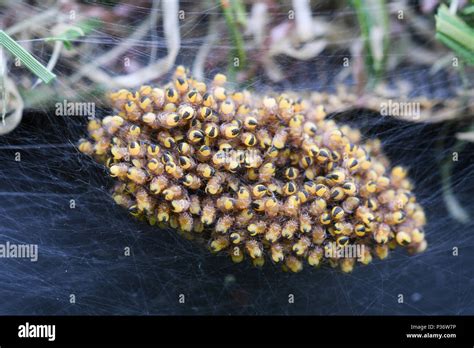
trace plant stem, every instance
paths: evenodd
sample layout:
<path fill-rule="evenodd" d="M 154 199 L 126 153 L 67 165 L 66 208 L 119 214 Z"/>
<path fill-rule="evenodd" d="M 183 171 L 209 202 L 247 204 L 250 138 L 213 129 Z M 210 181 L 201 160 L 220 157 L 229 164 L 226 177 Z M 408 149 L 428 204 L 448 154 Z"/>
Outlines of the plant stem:
<path fill-rule="evenodd" d="M 240 2 L 240 0 L 220 0 L 219 2 L 224 14 L 225 19 L 235 48 L 230 53 L 228 68 L 230 77 L 235 79 L 236 71 L 245 69 L 246 63 L 246 54 L 244 45 L 244 41 L 238 26 L 237 20 L 240 22 L 244 21 L 245 15 L 243 11 L 243 6 Z M 235 9 L 238 13 L 233 13 Z"/>

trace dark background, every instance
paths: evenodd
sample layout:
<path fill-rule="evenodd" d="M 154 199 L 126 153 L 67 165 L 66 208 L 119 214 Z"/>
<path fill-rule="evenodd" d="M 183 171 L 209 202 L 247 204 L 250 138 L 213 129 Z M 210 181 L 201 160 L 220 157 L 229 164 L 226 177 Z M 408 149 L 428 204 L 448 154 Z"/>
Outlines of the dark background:
<path fill-rule="evenodd" d="M 39 259 L 36 263 L 25 259 L 0 259 L 0 314 L 315 314 L 324 315 L 347 314 L 351 315 L 436 314 L 459 315 L 474 314 L 474 223 L 460 224 L 449 215 L 444 205 L 439 172 L 440 160 L 453 155 L 449 148 L 454 142 L 454 134 L 462 125 L 437 124 L 433 125 L 407 123 L 360 110 L 330 117 L 357 124 L 369 136 L 377 135 L 383 140 L 386 151 L 393 163 L 408 166 L 418 200 L 424 205 L 428 220 L 426 231 L 429 247 L 425 253 L 410 257 L 403 251 L 394 251 L 386 261 L 376 261 L 366 267 L 359 266 L 349 275 L 329 268 L 313 269 L 308 266 L 300 274 L 287 274 L 269 262 L 261 269 L 256 269 L 246 262 L 236 265 L 226 256 L 212 256 L 205 247 L 184 239 L 172 230 L 161 230 L 136 221 L 113 202 L 109 195 L 110 182 L 104 169 L 76 150 L 75 144 L 85 133 L 86 119 L 70 117 L 64 118 L 54 116 L 54 110 L 29 110 L 19 128 L 10 134 L 0 137 L 0 242 L 39 244 Z M 468 146 L 459 155 L 459 160 L 454 166 L 452 181 L 456 196 L 472 216 L 474 191 L 473 172 L 473 146 Z M 446 87 L 426 79 L 423 68 L 401 70 L 397 76 L 407 76 L 418 83 L 418 92 L 430 95 L 448 93 L 448 84 L 458 84 L 458 79 L 440 73 L 437 81 L 446 81 Z M 276 88 L 310 88 L 297 81 L 308 81 L 307 71 L 297 68 L 291 80 Z M 178 303 L 179 293 L 186 296 L 186 304 Z M 124 256 L 124 247 L 131 247 L 132 256 Z M 459 257 L 452 256 L 452 247 L 459 247 Z M 288 304 L 289 293 L 295 295 L 295 304 Z M 76 296 L 76 304 L 69 304 L 70 293 Z M 404 304 L 398 304 L 398 294 L 404 294 Z M 14 161 L 16 151 L 21 154 L 21 162 Z M 70 209 L 70 199 L 75 199 L 76 209 Z M 309 80 L 322 82 L 322 77 Z"/>

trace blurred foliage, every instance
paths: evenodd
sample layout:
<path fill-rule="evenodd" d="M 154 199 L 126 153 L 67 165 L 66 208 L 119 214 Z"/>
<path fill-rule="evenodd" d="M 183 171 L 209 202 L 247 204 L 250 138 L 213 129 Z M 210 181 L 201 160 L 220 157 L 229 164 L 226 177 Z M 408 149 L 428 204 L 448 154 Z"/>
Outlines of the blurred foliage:
<path fill-rule="evenodd" d="M 5 69 L 24 99 L 25 107 L 46 107 L 57 99 L 75 100 L 87 96 L 100 106 L 104 96 L 103 91 L 160 82 L 177 63 L 184 63 L 193 69 L 193 73 L 203 79 L 211 72 L 226 68 L 232 82 L 253 87 L 255 81 L 262 81 L 266 84 L 284 85 L 295 77 L 302 79 L 298 85 L 302 88 L 324 92 L 319 81 L 325 79 L 333 90 L 345 83 L 358 96 L 380 90 L 390 77 L 397 77 L 397 68 L 405 66 L 431 66 L 433 74 L 442 69 L 449 70 L 449 74 L 462 76 L 463 71 L 449 66 L 452 55 L 451 48 L 467 61 L 471 60 L 472 35 L 459 26 L 451 24 L 452 20 L 438 0 L 414 0 L 289 1 L 211 0 L 205 1 L 145 0 L 123 1 L 103 0 L 94 2 L 74 0 L 67 1 L 49 0 L 43 2 L 6 0 L 0 3 L 0 25 L 40 61 L 58 75 L 58 81 L 50 86 L 36 85 L 30 74 L 11 60 L 6 63 Z M 474 5 L 459 0 L 456 18 L 471 27 L 474 16 Z M 436 11 L 440 20 L 438 36 L 448 47 L 433 39 L 436 33 Z M 394 91 L 400 96 L 410 95 L 410 91 L 404 90 Z M 176 23 L 165 21 L 174 17 L 180 17 Z M 464 67 L 466 76 L 472 72 L 470 67 Z M 405 80 L 395 85 L 404 85 L 411 82 Z M 438 122 L 444 117 L 432 117 Z M 399 19 L 399 12 L 403 12 L 403 18 Z M 350 64 L 343 65 L 345 58 Z M 303 72 L 302 65 L 309 73 Z M 415 84 L 412 89 L 420 89 Z"/>

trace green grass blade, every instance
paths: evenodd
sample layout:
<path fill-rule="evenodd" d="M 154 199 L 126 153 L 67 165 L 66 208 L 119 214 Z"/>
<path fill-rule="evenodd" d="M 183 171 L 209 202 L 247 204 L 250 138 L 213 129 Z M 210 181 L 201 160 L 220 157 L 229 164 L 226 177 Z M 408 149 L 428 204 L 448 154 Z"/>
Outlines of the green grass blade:
<path fill-rule="evenodd" d="M 436 17 L 435 15 L 436 23 L 436 38 L 465 60 L 469 65 L 474 65 L 474 29 L 467 24 L 458 16 L 449 11 L 446 5 L 442 4 L 439 8 Z"/>
<path fill-rule="evenodd" d="M 389 44 L 390 33 L 389 32 L 389 17 L 388 8 L 385 0 L 352 0 L 352 5 L 355 10 L 361 33 L 361 36 L 364 43 L 365 53 L 365 64 L 373 83 L 379 79 L 384 72 Z M 378 40 L 373 39 L 379 36 Z"/>
<path fill-rule="evenodd" d="M 19 58 L 22 63 L 31 71 L 41 79 L 44 83 L 48 83 L 55 79 L 56 75 L 51 72 L 20 45 L 9 36 L 2 30 L 0 30 L 0 42 L 10 53 Z"/>

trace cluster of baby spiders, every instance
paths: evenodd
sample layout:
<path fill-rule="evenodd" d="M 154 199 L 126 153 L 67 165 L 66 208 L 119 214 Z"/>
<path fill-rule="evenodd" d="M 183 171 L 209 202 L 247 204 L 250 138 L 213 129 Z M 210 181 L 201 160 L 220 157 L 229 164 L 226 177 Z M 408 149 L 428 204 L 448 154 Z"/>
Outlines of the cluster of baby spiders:
<path fill-rule="evenodd" d="M 411 252 L 422 252 L 427 246 L 422 229 L 426 219 L 422 207 L 417 203 L 404 168 L 397 166 L 390 170 L 390 163 L 382 153 L 380 141 L 372 139 L 362 144 L 360 131 L 327 119 L 323 107 L 304 99 L 293 100 L 287 95 L 260 97 L 245 91 L 232 93 L 225 89 L 226 77 L 218 73 L 209 86 L 188 76 L 188 72 L 181 66 L 176 69 L 173 81 L 163 88 L 143 86 L 137 91 L 120 90 L 109 95 L 117 115 L 89 121 L 88 129 L 90 138 L 80 140 L 79 150 L 93 156 L 107 166 L 111 176 L 118 179 L 113 191 L 114 200 L 132 213 L 152 223 L 164 223 L 183 232 L 203 236 L 212 252 L 227 251 L 234 262 L 241 262 L 247 255 L 257 267 L 263 265 L 266 256 L 286 270 L 301 271 L 305 258 L 312 267 L 326 262 L 349 273 L 356 262 L 368 264 L 374 255 L 384 259 L 390 250 L 401 244 Z M 328 251 L 349 246 L 363 246 L 361 254 L 348 257 Z"/>

